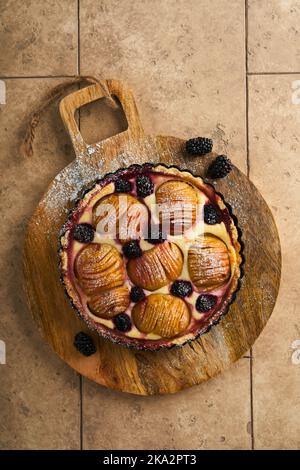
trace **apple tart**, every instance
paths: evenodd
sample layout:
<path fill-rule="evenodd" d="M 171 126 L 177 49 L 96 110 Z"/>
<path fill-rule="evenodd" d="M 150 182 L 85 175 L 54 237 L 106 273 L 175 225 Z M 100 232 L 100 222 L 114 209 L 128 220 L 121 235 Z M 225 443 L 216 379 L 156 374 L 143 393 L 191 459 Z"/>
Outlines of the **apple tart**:
<path fill-rule="evenodd" d="M 60 236 L 60 264 L 62 279 L 67 293 L 74 307 L 89 327 L 96 330 L 101 336 L 124 345 L 140 349 L 156 350 L 186 343 L 204 333 L 226 312 L 238 288 L 242 258 L 237 227 L 230 211 L 221 196 L 215 192 L 214 188 L 190 172 L 162 165 L 134 165 L 105 176 L 84 194 L 68 217 Z"/>

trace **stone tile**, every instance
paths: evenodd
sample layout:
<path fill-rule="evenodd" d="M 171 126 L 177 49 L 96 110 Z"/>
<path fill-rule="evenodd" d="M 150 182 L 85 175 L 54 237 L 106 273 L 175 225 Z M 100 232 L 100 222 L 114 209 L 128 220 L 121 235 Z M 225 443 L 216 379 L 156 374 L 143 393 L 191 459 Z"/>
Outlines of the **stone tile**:
<path fill-rule="evenodd" d="M 300 424 L 299 420 L 300 408 L 300 366 L 297 362 L 297 350 L 292 348 L 293 342 L 300 339 L 300 317 L 299 308 L 300 286 L 298 281 L 300 273 L 300 250 L 299 246 L 300 228 L 299 190 L 300 176 L 299 154 L 300 150 L 299 132 L 300 120 L 300 105 L 297 100 L 297 93 L 292 99 L 292 83 L 294 77 L 286 76 L 269 76 L 251 77 L 249 81 L 250 95 L 249 103 L 250 147 L 250 177 L 258 187 L 271 207 L 279 229 L 282 244 L 283 266 L 281 289 L 275 310 L 264 332 L 255 344 L 253 376 L 255 447 L 262 449 L 300 449 Z M 294 76 L 299 80 L 300 76 Z"/>
<path fill-rule="evenodd" d="M 244 16 L 244 2 L 237 0 L 231 2 L 230 15 L 226 2 L 219 0 L 192 1 L 188 9 L 186 0 L 173 0 L 145 2 L 108 0 L 81 0 L 80 19 L 81 71 L 85 74 L 97 74 L 102 77 L 126 80 L 133 89 L 145 129 L 151 134 L 163 134 L 187 137 L 198 135 L 208 135 L 214 138 L 216 150 L 221 153 L 228 153 L 239 167 L 245 171 L 245 95 Z"/>
<path fill-rule="evenodd" d="M 77 73 L 77 0 L 55 0 L 48 2 L 41 0 L 3 0 L 0 7 L 1 18 L 0 23 L 0 41 L 1 45 L 0 64 L 0 76 L 68 75 Z"/>
<path fill-rule="evenodd" d="M 248 64 L 250 72 L 292 72 L 299 71 L 300 46 L 299 37 L 299 26 L 300 4 L 299 0 L 248 0 Z"/>
<path fill-rule="evenodd" d="M 242 359 L 220 376 L 199 386 L 186 390 L 174 395 L 150 397 L 141 397 L 118 393 L 101 387 L 91 382 L 84 380 L 84 393 L 83 410 L 84 414 L 83 429 L 84 441 L 82 446 L 86 449 L 220 449 L 251 449 L 250 423 L 249 364 L 249 359 Z"/>
<path fill-rule="evenodd" d="M 33 449 L 78 448 L 80 441 L 80 408 L 79 377 L 54 354 L 41 338 L 27 308 L 22 286 L 22 250 L 24 233 L 27 222 L 47 185 L 60 169 L 70 162 L 73 156 L 67 137 L 55 106 L 45 113 L 37 132 L 34 157 L 26 159 L 21 157 L 19 151 L 20 140 L 28 113 L 46 91 L 57 83 L 57 80 L 37 80 L 6 80 L 7 97 L 5 105 L 0 105 L 0 138 L 2 145 L 0 169 L 2 203 L 0 208 L 2 227 L 0 238 L 0 269 L 1 273 L 0 296 L 1 307 L 0 328 L 0 339 L 6 342 L 6 365 L 0 364 L 1 383 L 0 394 L 0 448 L 9 449 Z"/>

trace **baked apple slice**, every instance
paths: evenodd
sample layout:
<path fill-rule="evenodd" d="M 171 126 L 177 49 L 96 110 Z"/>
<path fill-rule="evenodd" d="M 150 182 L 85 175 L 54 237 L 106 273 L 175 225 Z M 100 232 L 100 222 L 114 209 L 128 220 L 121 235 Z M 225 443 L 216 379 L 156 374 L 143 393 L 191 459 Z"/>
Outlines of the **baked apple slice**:
<path fill-rule="evenodd" d="M 158 294 L 151 294 L 144 300 L 138 303 L 133 307 L 132 316 L 134 323 L 140 331 L 146 334 L 153 333 L 165 338 L 172 338 L 186 330 L 190 322 L 190 311 L 188 305 L 181 299 L 168 294 L 156 293 Z"/>
<path fill-rule="evenodd" d="M 108 244 L 99 244 L 93 243 L 82 249 L 75 260 L 75 273 L 79 283 L 86 294 L 93 294 L 98 292 L 102 292 L 111 288 L 120 286 L 124 283 L 125 275 L 125 269 L 122 257 L 116 248 Z"/>
<path fill-rule="evenodd" d="M 179 277 L 182 270 L 183 262 L 183 256 L 181 251 L 175 243 L 165 242 L 147 251 L 145 251 L 141 257 L 130 260 L 127 265 L 127 271 L 131 281 L 137 286 L 152 291 L 160 288 L 175 280 Z"/>
<path fill-rule="evenodd" d="M 156 200 L 159 207 L 158 209 L 160 222 L 164 229 L 166 231 L 174 235 L 181 235 L 195 223 L 197 214 L 197 205 L 198 201 L 196 189 L 191 185 L 185 182 L 176 180 L 170 180 L 160 185 L 156 192 Z"/>
<path fill-rule="evenodd" d="M 102 318 L 111 319 L 116 315 L 125 311 L 130 303 L 129 290 L 125 287 L 117 287 L 98 294 L 94 294 L 90 299 L 88 303 L 88 306 L 92 313 Z"/>
<path fill-rule="evenodd" d="M 195 240 L 193 244 L 189 249 L 188 254 L 188 269 L 191 279 L 195 286 L 205 291 L 213 290 L 221 286 L 229 279 L 231 272 L 229 254 L 226 244 L 222 240 L 215 236 L 210 234 L 206 234 Z"/>
<path fill-rule="evenodd" d="M 93 221 L 98 233 L 116 238 L 117 238 L 123 243 L 124 243 L 130 240 L 140 238 L 144 232 L 144 228 L 147 226 L 149 214 L 146 206 L 133 196 L 121 193 L 123 194 L 112 194 L 104 197 L 93 207 Z"/>

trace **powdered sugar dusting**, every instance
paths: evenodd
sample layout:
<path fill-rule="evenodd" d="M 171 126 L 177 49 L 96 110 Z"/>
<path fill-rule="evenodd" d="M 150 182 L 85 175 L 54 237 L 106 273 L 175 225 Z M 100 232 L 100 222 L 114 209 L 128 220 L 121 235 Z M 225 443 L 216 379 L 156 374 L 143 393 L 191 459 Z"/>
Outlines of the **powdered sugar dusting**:
<path fill-rule="evenodd" d="M 87 159 L 80 155 L 75 161 L 64 169 L 57 175 L 49 189 L 44 200 L 44 204 L 48 209 L 52 210 L 65 208 L 70 202 L 74 202 L 78 197 L 83 189 L 87 187 L 101 175 L 101 170 L 103 166 L 103 160 L 98 160 L 98 166 L 95 166 L 95 162 L 91 165 L 87 164 Z"/>
<path fill-rule="evenodd" d="M 81 154 L 68 166 L 61 171 L 54 179 L 44 199 L 43 203 L 47 209 L 48 215 L 52 214 L 53 218 L 57 218 L 57 213 L 62 211 L 67 213 L 71 205 L 79 198 L 83 191 L 90 187 L 97 180 L 103 177 L 106 172 L 113 172 L 123 167 L 127 167 L 136 163 L 142 164 L 147 162 L 147 157 L 137 152 L 126 150 L 117 155 L 114 159 L 109 162 L 109 169 L 107 165 L 107 159 L 98 146 L 93 148 L 88 154 Z M 158 157 L 150 159 L 154 162 L 158 162 Z M 91 154 L 96 154 L 96 158 L 89 158 Z"/>

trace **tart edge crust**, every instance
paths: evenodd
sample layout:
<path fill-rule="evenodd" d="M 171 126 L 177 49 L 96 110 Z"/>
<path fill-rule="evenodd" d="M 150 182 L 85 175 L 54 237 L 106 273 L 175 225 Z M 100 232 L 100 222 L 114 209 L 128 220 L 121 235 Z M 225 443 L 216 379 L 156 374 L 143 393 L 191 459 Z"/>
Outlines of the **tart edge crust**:
<path fill-rule="evenodd" d="M 59 234 L 59 243 L 58 248 L 60 279 L 71 305 L 77 314 L 91 330 L 96 331 L 99 336 L 109 340 L 114 343 L 119 344 L 130 349 L 149 351 L 156 351 L 166 349 L 179 348 L 195 340 L 209 331 L 214 325 L 218 324 L 222 317 L 228 313 L 230 305 L 233 303 L 241 286 L 241 281 L 244 274 L 244 266 L 245 260 L 244 253 L 244 245 L 242 239 L 242 232 L 238 225 L 237 217 L 233 213 L 231 205 L 225 201 L 223 195 L 215 190 L 214 186 L 210 183 L 206 181 L 200 176 L 187 169 L 182 169 L 175 165 L 168 165 L 161 163 L 146 163 L 142 164 L 134 164 L 127 167 L 117 169 L 116 171 L 107 173 L 87 187 L 82 190 L 77 199 L 73 207 L 69 212 L 66 220 Z M 142 172 L 144 168 L 157 171 L 171 170 L 171 173 L 182 175 L 182 173 L 188 174 L 191 179 L 200 179 L 202 184 L 212 188 L 217 196 L 217 203 L 222 208 L 226 207 L 229 213 L 230 219 L 230 226 L 236 257 L 236 262 L 235 271 L 232 276 L 228 294 L 220 309 L 216 311 L 200 329 L 194 334 L 182 336 L 182 342 L 174 343 L 168 339 L 162 344 L 156 344 L 155 340 L 147 340 L 147 343 L 134 338 L 126 337 L 126 341 L 121 340 L 120 335 L 98 323 L 97 327 L 89 318 L 82 314 L 79 303 L 74 300 L 77 296 L 72 284 L 69 280 L 65 273 L 64 266 L 67 262 L 67 254 L 65 250 L 69 230 L 68 224 L 73 214 L 77 210 L 80 203 L 86 194 L 90 192 L 100 182 L 110 176 L 117 176 L 127 170 L 135 168 Z"/>

